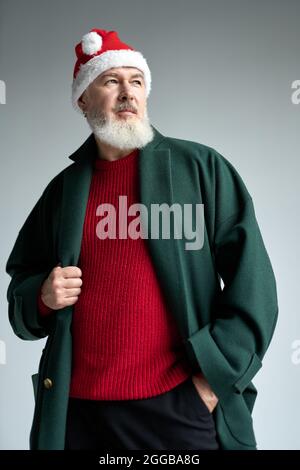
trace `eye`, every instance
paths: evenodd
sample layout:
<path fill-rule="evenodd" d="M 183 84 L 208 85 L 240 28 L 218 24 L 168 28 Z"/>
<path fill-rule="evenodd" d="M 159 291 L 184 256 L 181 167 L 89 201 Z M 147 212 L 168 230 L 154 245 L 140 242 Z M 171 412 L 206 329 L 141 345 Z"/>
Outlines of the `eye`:
<path fill-rule="evenodd" d="M 105 84 L 110 82 L 111 81 L 115 81 L 115 82 L 118 80 L 114 79 L 109 79 L 109 80 L 105 82 Z"/>
<path fill-rule="evenodd" d="M 117 80 L 115 79 L 110 79 L 106 81 L 105 84 L 109 83 L 110 82 L 117 82 Z M 136 82 L 140 85 L 141 85 L 141 81 L 139 80 L 134 80 L 134 82 Z"/>

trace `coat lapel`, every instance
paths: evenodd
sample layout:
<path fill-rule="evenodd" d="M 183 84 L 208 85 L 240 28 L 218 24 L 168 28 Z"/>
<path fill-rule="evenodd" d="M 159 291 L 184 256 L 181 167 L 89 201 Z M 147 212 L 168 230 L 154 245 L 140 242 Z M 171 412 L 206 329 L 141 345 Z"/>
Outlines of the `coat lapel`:
<path fill-rule="evenodd" d="M 166 204 L 170 207 L 174 202 L 174 198 L 172 178 L 172 155 L 171 150 L 166 140 L 157 139 L 157 142 L 147 146 L 140 152 L 139 166 L 140 182 L 140 202 L 148 208 L 148 237 L 147 242 L 158 280 L 160 284 L 168 306 L 177 323 L 179 330 L 184 338 L 189 336 L 190 327 L 186 313 L 187 305 L 184 286 L 183 270 L 181 264 L 180 241 L 174 237 L 171 223 L 170 235 L 170 239 L 162 239 L 160 234 L 158 239 L 151 238 L 151 221 L 150 217 L 151 209 L 151 204 Z"/>
<path fill-rule="evenodd" d="M 71 165 L 64 175 L 62 203 L 62 212 L 60 228 L 58 255 L 60 261 L 63 267 L 72 265 L 73 266 L 77 265 L 80 253 L 82 235 L 84 220 L 93 168 L 92 163 L 96 155 L 96 145 L 92 134 L 77 151 L 68 158 L 72 159 L 77 164 Z"/>

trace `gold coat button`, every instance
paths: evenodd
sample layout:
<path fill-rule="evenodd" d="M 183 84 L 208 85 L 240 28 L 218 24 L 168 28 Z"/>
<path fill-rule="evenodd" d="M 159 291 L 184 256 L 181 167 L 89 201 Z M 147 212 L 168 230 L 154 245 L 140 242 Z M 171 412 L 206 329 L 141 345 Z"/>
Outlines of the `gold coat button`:
<path fill-rule="evenodd" d="M 50 389 L 53 385 L 53 383 L 51 379 L 49 378 L 45 378 L 47 379 L 44 379 L 43 383 L 45 388 L 48 389 Z"/>

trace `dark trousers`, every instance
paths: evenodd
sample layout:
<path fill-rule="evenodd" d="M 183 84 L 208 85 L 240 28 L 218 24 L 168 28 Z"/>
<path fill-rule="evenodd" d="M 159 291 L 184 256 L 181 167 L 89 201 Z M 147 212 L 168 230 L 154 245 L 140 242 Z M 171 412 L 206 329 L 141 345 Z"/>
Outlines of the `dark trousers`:
<path fill-rule="evenodd" d="M 219 448 L 216 435 L 214 419 L 199 394 L 190 376 L 189 378 L 169 391 L 154 397 L 144 399 L 124 400 L 86 400 L 70 398 L 68 410 L 65 449 L 100 450 L 121 450 L 215 450 Z"/>

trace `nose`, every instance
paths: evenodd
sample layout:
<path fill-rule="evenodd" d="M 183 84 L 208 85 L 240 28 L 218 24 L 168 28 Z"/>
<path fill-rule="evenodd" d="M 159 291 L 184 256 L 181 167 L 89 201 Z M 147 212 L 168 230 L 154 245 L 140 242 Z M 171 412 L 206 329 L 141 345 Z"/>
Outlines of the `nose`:
<path fill-rule="evenodd" d="M 130 85 L 128 84 L 125 85 L 123 82 L 121 93 L 120 91 L 119 98 L 119 100 L 123 102 L 128 100 L 132 100 L 133 96 L 133 94 L 130 88 Z"/>
<path fill-rule="evenodd" d="M 121 95 L 120 93 L 119 99 L 120 101 L 125 102 L 128 100 L 132 100 L 132 96 L 128 93 L 122 93 Z"/>
<path fill-rule="evenodd" d="M 132 101 L 133 97 L 132 93 L 125 91 L 124 91 L 120 93 L 119 97 L 119 101 L 124 102 L 128 101 Z"/>

